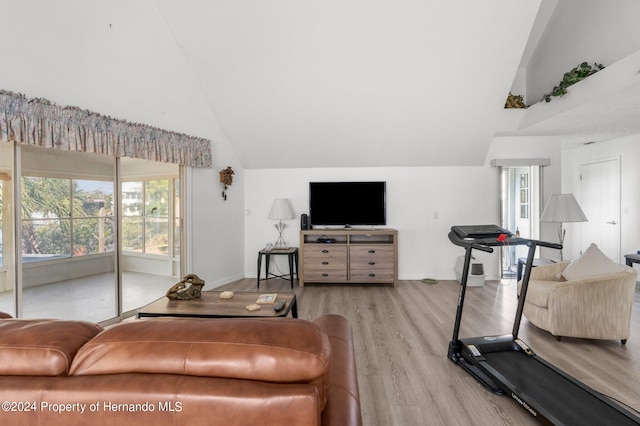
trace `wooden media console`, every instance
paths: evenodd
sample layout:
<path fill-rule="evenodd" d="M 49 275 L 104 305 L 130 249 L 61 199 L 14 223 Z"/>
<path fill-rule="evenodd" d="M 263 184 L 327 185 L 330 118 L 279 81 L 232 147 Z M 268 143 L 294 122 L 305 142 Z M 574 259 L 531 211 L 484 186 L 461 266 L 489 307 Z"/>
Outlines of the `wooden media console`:
<path fill-rule="evenodd" d="M 300 231 L 300 258 L 301 264 L 299 279 L 301 288 L 306 283 L 369 283 L 392 284 L 395 288 L 398 278 L 398 256 L 397 229 L 315 229 Z"/>

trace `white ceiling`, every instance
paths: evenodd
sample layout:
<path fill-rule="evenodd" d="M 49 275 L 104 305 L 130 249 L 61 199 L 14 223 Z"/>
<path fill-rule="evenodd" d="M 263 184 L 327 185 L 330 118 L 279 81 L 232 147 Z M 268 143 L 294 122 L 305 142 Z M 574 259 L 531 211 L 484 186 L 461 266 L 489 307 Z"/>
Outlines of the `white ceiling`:
<path fill-rule="evenodd" d="M 465 165 L 482 164 L 496 129 L 500 114 L 526 48 L 540 2 L 528 0 L 452 1 L 438 2 L 419 0 L 386 1 L 356 0 L 330 0 L 315 2 L 297 0 L 263 1 L 185 1 L 157 0 L 156 4 L 176 42 L 183 50 L 226 136 L 235 148 L 245 168 Z"/>
<path fill-rule="evenodd" d="M 563 142 L 601 140 L 640 131 L 640 85 L 636 82 L 640 65 L 640 51 L 578 84 L 602 84 L 597 96 L 575 103 L 554 100 L 547 106 L 534 105 L 515 128 L 504 128 L 504 100 L 544 37 L 558 0 L 446 0 L 326 0 L 318 3 L 307 0 L 106 0 L 90 2 L 83 0 L 32 0 L 24 1 L 0 0 L 4 15 L 3 30 L 8 40 L 0 45 L 0 56 L 6 60 L 0 71 L 0 87 L 64 105 L 75 105 L 103 114 L 212 139 L 215 159 L 237 155 L 245 169 L 277 168 L 482 165 L 494 136 L 558 135 Z"/>

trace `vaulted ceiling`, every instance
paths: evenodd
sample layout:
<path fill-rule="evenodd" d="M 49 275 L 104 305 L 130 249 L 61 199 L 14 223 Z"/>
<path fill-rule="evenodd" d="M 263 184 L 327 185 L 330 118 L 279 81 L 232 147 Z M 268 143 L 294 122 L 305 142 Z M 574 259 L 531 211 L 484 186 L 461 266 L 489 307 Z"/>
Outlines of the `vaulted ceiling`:
<path fill-rule="evenodd" d="M 191 3 L 167 1 L 158 1 L 159 8 L 177 42 L 184 50 L 225 133 L 236 148 L 245 168 L 458 165 L 482 164 L 494 134 L 500 113 L 521 61 L 540 3 L 528 0 L 456 1 L 437 2 L 419 0 L 391 1 L 335 0 L 319 2 L 297 1 L 222 1 L 199 2 L 196 9 Z"/>
<path fill-rule="evenodd" d="M 2 27 L 5 40 L 0 46 L 0 89 L 23 92 L 29 97 L 43 97 L 63 105 L 75 105 L 100 113 L 212 139 L 216 156 L 223 145 L 231 149 L 245 168 L 368 167 L 482 165 L 495 135 L 560 135 L 577 141 L 640 131 L 640 87 L 636 87 L 637 72 L 628 72 L 622 77 L 612 70 L 613 81 L 626 81 L 603 95 L 550 114 L 530 108 L 522 122 L 512 130 L 503 128 L 504 102 L 517 77 L 533 53 L 558 0 L 459 0 L 437 1 L 413 0 L 326 0 L 318 3 L 305 0 L 181 0 L 17 1 L 1 0 L 4 17 Z"/>

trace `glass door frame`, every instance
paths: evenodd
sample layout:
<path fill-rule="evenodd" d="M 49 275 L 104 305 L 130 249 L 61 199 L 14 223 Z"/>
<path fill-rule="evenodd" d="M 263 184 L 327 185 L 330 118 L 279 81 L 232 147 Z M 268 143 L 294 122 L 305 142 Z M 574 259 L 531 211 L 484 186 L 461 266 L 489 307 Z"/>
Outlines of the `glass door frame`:
<path fill-rule="evenodd" d="M 539 239 L 540 235 L 540 214 L 542 198 L 542 181 L 543 169 L 541 165 L 535 164 L 525 165 L 503 165 L 499 166 L 500 222 L 501 226 L 515 234 L 524 238 Z M 500 264 L 501 278 L 509 278 L 514 276 L 519 256 L 517 252 L 518 247 L 501 248 Z M 526 175 L 526 182 L 522 179 Z M 524 225 L 521 230 L 520 225 Z"/>
<path fill-rule="evenodd" d="M 5 180 L 2 185 L 11 184 L 11 200 L 3 200 L 3 208 L 10 208 L 11 219 L 6 221 L 8 214 L 2 214 L 5 219 L 3 230 L 5 241 L 8 241 L 7 234 L 11 235 L 11 246 L 4 246 L 5 252 L 13 251 L 13 256 L 4 256 L 10 260 L 10 266 L 3 262 L 3 266 L 7 269 L 7 281 L 11 283 L 13 291 L 12 300 L 12 311 L 6 312 L 18 318 L 24 317 L 24 276 L 22 256 L 22 174 L 23 170 L 22 163 L 23 157 L 22 146 L 16 142 L 1 142 L 11 146 L 6 148 L 12 155 L 11 164 L 7 163 L 5 167 L 9 168 L 10 180 Z M 122 215 L 121 172 L 120 158 L 113 157 L 113 174 L 114 192 L 113 197 L 114 209 L 113 214 L 115 223 L 114 244 L 114 261 L 115 283 L 109 284 L 115 286 L 114 317 L 99 321 L 100 324 L 108 324 L 120 321 L 124 318 L 135 314 L 135 310 L 123 313 L 122 247 L 121 249 L 122 233 L 121 219 Z M 182 277 L 187 268 L 188 248 L 186 232 L 186 226 L 187 210 L 189 203 L 186 197 L 188 193 L 187 186 L 188 168 L 181 165 L 175 164 L 179 171 L 180 202 L 176 213 L 179 217 L 180 223 L 180 234 L 175 236 L 179 239 L 180 248 L 179 259 L 176 268 Z M 170 260 L 175 261 L 174 253 L 170 253 Z M 47 148 L 33 148 L 38 149 L 47 150 Z M 64 151 L 59 154 L 64 156 Z M 83 178 L 80 173 L 78 177 Z"/>

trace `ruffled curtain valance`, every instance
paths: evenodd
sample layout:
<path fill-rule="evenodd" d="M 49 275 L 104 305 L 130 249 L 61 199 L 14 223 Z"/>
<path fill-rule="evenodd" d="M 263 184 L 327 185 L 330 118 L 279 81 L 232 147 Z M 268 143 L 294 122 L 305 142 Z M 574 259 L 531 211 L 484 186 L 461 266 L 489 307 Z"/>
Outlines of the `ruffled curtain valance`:
<path fill-rule="evenodd" d="M 40 98 L 28 99 L 21 94 L 0 90 L 0 142 L 15 141 L 22 144 L 73 151 L 104 154 L 116 157 L 130 157 L 155 161 L 175 163 L 193 167 L 212 167 L 211 149 L 209 140 L 116 119 L 75 107 L 62 107 Z"/>

